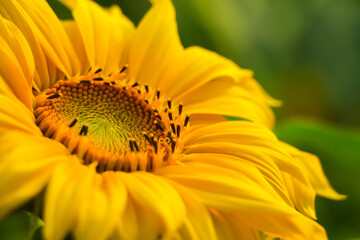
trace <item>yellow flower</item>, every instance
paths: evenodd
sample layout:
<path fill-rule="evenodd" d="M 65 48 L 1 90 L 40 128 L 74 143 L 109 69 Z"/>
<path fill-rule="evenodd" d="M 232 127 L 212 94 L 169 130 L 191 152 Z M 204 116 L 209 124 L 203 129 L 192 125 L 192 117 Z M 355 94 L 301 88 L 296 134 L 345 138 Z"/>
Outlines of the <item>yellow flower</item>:
<path fill-rule="evenodd" d="M 267 96 L 252 77 L 251 71 L 241 69 L 230 61 L 199 47 L 182 48 L 178 35 L 173 6 L 169 0 L 154 0 L 152 7 L 136 29 L 116 6 L 105 10 L 93 2 L 84 0 L 62 0 L 73 12 L 74 21 L 60 21 L 44 0 L 13 0 L 0 2 L 0 175 L 0 217 L 2 218 L 46 189 L 44 204 L 45 239 L 62 239 L 69 233 L 77 239 L 252 239 L 279 237 L 286 239 L 322 239 L 327 237 L 322 227 L 315 222 L 314 199 L 316 194 L 337 199 L 343 198 L 331 188 L 316 157 L 280 142 L 269 129 L 273 123 L 273 114 L 269 107 L 277 103 Z M 225 121 L 224 115 L 242 118 L 250 121 Z"/>

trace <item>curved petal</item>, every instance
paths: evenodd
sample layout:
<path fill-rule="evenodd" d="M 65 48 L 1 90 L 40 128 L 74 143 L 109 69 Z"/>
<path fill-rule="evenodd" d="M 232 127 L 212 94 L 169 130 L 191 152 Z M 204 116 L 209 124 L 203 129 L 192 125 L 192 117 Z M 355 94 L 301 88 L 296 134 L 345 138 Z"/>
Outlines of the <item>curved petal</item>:
<path fill-rule="evenodd" d="M 41 89 L 48 88 L 56 79 L 59 74 L 62 76 L 66 75 L 69 76 L 73 75 L 78 72 L 80 67 L 78 59 L 66 33 L 59 20 L 46 1 L 40 0 L 26 1 L 28 0 L 15 0 L 13 1 L 1 1 L 0 6 L 0 14 L 4 17 L 12 21 L 21 31 L 27 40 L 34 55 L 36 70 L 35 78 L 37 86 Z M 61 73 L 58 72 L 59 69 Z"/>
<path fill-rule="evenodd" d="M 58 167 L 53 174 L 46 193 L 45 218 L 45 227 L 44 232 L 47 239 L 63 239 L 68 232 L 73 231 L 74 235 L 77 239 L 106 239 L 113 234 L 116 225 L 126 205 L 127 196 L 125 187 L 113 171 L 105 174 L 97 174 L 95 170 L 95 165 L 85 166 L 79 163 L 78 158 L 74 158 Z"/>
<path fill-rule="evenodd" d="M 328 239 L 325 231 L 323 227 L 316 222 L 296 212 L 296 214 L 292 215 L 283 215 L 263 216 L 265 215 L 257 216 L 251 216 L 247 215 L 243 216 L 237 216 L 231 213 L 224 216 L 230 218 L 237 219 L 245 225 L 252 228 L 258 229 L 266 235 L 274 237 L 270 239 L 292 239 L 296 240 L 311 239 L 315 239 L 324 240 Z"/>
<path fill-rule="evenodd" d="M 190 191 L 184 187 L 177 183 L 172 181 L 168 182 L 177 190 L 184 202 L 186 209 L 186 218 L 183 225 L 180 227 L 179 232 L 181 239 L 185 239 L 200 240 L 204 239 L 211 240 L 215 240 L 217 239 L 213 223 L 210 215 L 205 205 Z"/>
<path fill-rule="evenodd" d="M 104 9 L 94 2 L 86 0 L 68 1 L 70 0 L 62 0 L 63 3 L 71 9 L 85 48 L 87 57 L 91 67 L 100 67 L 104 69 L 105 73 L 109 73 L 118 69 L 123 64 L 127 63 L 127 57 L 130 39 L 131 39 L 134 31 L 134 27 L 132 22 L 122 14 L 121 10 L 116 6 L 114 6 L 109 9 Z"/>
<path fill-rule="evenodd" d="M 14 95 L 13 91 L 5 82 L 0 75 L 0 100 L 1 104 L 0 105 L 0 135 L 9 132 L 16 130 L 34 135 L 42 136 L 41 132 L 34 122 L 34 116 L 31 110 L 27 107 Z"/>
<path fill-rule="evenodd" d="M 181 98 L 195 89 L 200 87 L 213 80 L 222 77 L 226 77 L 230 78 L 235 82 L 241 81 L 241 78 L 251 75 L 250 71 L 240 69 L 231 61 L 215 53 L 200 47 L 190 47 L 182 51 L 178 58 L 174 58 L 167 67 L 159 80 L 158 87 L 168 95 L 173 98 Z"/>
<path fill-rule="evenodd" d="M 65 30 L 66 31 L 73 46 L 76 54 L 78 57 L 80 64 L 80 73 L 83 73 L 88 70 L 90 65 L 88 59 L 85 48 L 84 43 L 82 39 L 81 34 L 78 27 L 76 22 L 73 20 L 62 20 L 61 22 Z"/>
<path fill-rule="evenodd" d="M 153 234 L 160 234 L 165 237 L 170 234 L 172 234 L 178 229 L 185 219 L 185 206 L 180 196 L 171 185 L 159 177 L 147 172 L 134 172 L 136 173 L 123 175 L 123 179 L 128 189 L 129 194 L 136 204 L 140 206 L 143 210 L 143 215 L 151 216 L 152 222 L 158 222 L 160 229 L 153 229 L 152 231 L 156 230 L 161 232 L 155 232 L 147 231 L 152 235 L 148 235 L 150 240 Z"/>
<path fill-rule="evenodd" d="M 314 155 L 306 152 L 301 151 L 290 145 L 285 143 L 282 143 L 285 149 L 290 153 L 293 158 L 297 160 L 299 165 L 301 165 L 303 171 L 307 176 L 312 186 L 318 195 L 329 198 L 334 199 L 340 200 L 346 198 L 346 196 L 338 193 L 332 188 L 330 184 L 325 175 L 320 162 L 318 158 Z"/>
<path fill-rule="evenodd" d="M 157 174 L 176 182 L 187 188 L 199 198 L 208 208 L 212 208 L 220 212 L 230 214 L 245 223 L 252 229 L 256 229 L 270 234 L 274 236 L 291 239 L 310 239 L 314 234 L 319 233 L 326 237 L 324 230 L 315 222 L 304 216 L 282 201 L 280 201 L 265 190 L 255 185 L 243 175 L 233 171 L 222 168 L 206 166 L 198 166 L 197 165 L 184 167 L 174 166 L 165 167 L 158 170 Z M 251 234 L 248 232 L 237 232 L 232 229 L 231 234 Z"/>
<path fill-rule="evenodd" d="M 280 201 L 284 201 L 288 206 L 294 207 L 288 195 L 287 189 L 282 185 L 275 184 L 277 183 L 268 179 L 269 178 L 264 175 L 254 166 L 246 160 L 241 158 L 229 155 L 222 154 L 220 153 L 216 154 L 210 153 L 195 153 L 186 155 L 179 160 L 185 165 L 183 166 L 204 166 L 208 165 L 222 169 L 222 168 L 230 170 L 235 171 L 242 175 L 244 180 L 245 181 L 249 182 L 258 188 L 261 188 L 266 191 L 274 197 Z"/>
<path fill-rule="evenodd" d="M 235 63 L 215 53 L 199 47 L 189 47 L 177 58 L 170 62 L 165 71 L 161 76 L 158 86 L 164 92 L 175 101 L 183 101 L 185 111 L 190 113 L 227 115 L 239 117 L 262 123 L 271 126 L 274 120 L 273 114 L 269 107 L 268 97 L 262 89 L 254 83 L 253 75 L 251 71 L 239 68 Z"/>
<path fill-rule="evenodd" d="M 129 59 L 129 76 L 137 81 L 145 83 L 149 83 L 150 86 L 157 87 L 160 76 L 170 61 L 180 55 L 183 49 L 178 34 L 174 8 L 170 0 L 154 0 L 152 8 L 149 10 L 140 23 L 135 33 L 130 46 Z"/>
<path fill-rule="evenodd" d="M 228 240 L 232 239 L 235 240 L 239 239 L 256 240 L 260 240 L 260 233 L 254 229 L 248 226 L 242 222 L 228 214 L 221 213 L 218 211 L 212 209 L 211 212 L 212 219 L 214 223 L 216 230 L 218 238 L 219 239 L 224 239 Z"/>
<path fill-rule="evenodd" d="M 0 58 L 1 62 L 0 67 L 0 75 L 7 84 L 11 88 L 13 92 L 28 108 L 32 110 L 33 101 L 31 91 L 32 81 L 34 73 L 34 62 L 30 48 L 26 40 L 18 28 L 11 22 L 5 19 L 0 16 Z"/>
<path fill-rule="evenodd" d="M 258 167 L 260 171 L 267 169 L 264 173 L 273 171 L 277 169 L 288 173 L 307 185 L 309 185 L 309 181 L 301 168 L 296 162 L 286 151 L 281 145 L 274 134 L 268 129 L 261 125 L 245 121 L 227 121 L 214 124 L 202 128 L 198 128 L 187 135 L 184 141 L 184 151 L 186 154 L 195 153 L 220 153 L 232 155 L 247 159 Z M 269 179 L 276 181 L 276 179 L 282 179 L 281 174 L 278 172 Z M 258 156 L 261 160 L 248 157 L 251 156 Z"/>
<path fill-rule="evenodd" d="M 119 224 L 117 225 L 113 235 L 114 240 L 115 239 L 139 239 L 139 232 L 141 232 L 141 227 L 143 223 L 141 220 L 141 216 L 142 216 L 141 212 L 137 207 L 133 200 L 129 197 L 128 197 L 124 211 L 121 217 L 119 218 L 123 219 L 117 223 Z M 147 223 L 146 221 L 145 224 Z"/>
<path fill-rule="evenodd" d="M 264 93 L 260 92 L 254 93 L 245 89 L 242 85 L 244 85 L 248 82 L 255 81 L 252 79 L 245 79 L 237 85 L 230 79 L 218 78 L 195 90 L 190 92 L 180 100 L 184 103 L 184 111 L 190 114 L 213 114 L 237 117 L 252 121 L 256 123 L 262 124 L 270 128 L 274 123 L 274 115 L 267 102 L 266 101 Z"/>
<path fill-rule="evenodd" d="M 315 192 L 313 188 L 302 183 L 298 180 L 287 173 L 283 173 L 283 178 L 288 190 L 290 198 L 297 210 L 304 214 L 306 216 L 313 219 L 316 219 L 315 208 Z"/>
<path fill-rule="evenodd" d="M 0 172 L 1 176 L 0 183 L 0 218 L 21 205 L 41 191 L 49 180 L 55 166 L 68 158 L 68 150 L 61 144 L 52 140 L 39 136 L 35 136 L 17 131 L 11 131 L 0 136 Z"/>

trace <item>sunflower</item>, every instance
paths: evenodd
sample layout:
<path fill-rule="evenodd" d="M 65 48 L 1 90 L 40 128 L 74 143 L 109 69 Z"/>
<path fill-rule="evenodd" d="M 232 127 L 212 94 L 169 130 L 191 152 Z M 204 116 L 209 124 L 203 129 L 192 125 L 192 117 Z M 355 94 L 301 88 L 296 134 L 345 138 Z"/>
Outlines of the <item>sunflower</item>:
<path fill-rule="evenodd" d="M 76 239 L 261 239 L 278 237 L 284 239 L 326 239 L 326 231 L 315 221 L 314 200 L 316 194 L 335 199 L 344 198 L 331 188 L 316 157 L 277 140 L 271 129 L 274 119 L 270 106 L 279 104 L 266 94 L 252 77 L 252 71 L 239 68 L 236 64 L 214 53 L 199 47 L 183 48 L 178 36 L 174 8 L 170 0 L 153 0 L 151 8 L 136 28 L 115 5 L 106 10 L 90 0 L 62 1 L 72 12 L 74 20 L 60 21 L 44 0 L 13 0 L 0 2 L 0 175 L 0 217 L 2 218 L 34 198 L 44 197 L 43 217 L 45 224 L 43 232 L 45 239 L 63 239 L 69 234 Z M 232 116 L 244 120 L 228 121 L 224 116 Z"/>

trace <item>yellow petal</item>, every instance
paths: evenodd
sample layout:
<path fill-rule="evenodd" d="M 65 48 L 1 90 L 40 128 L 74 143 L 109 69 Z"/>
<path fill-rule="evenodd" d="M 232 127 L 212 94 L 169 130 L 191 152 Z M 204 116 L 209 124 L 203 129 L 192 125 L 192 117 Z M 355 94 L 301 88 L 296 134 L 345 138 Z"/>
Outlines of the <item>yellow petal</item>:
<path fill-rule="evenodd" d="M 116 177 L 115 173 L 111 172 L 104 174 L 97 174 L 95 170 L 95 165 L 85 166 L 80 163 L 77 157 L 58 167 L 52 177 L 46 193 L 45 218 L 46 225 L 44 230 L 46 239 L 61 239 L 72 230 L 76 239 L 106 239 L 113 234 L 116 225 L 124 209 L 127 196 L 126 189 L 121 181 Z"/>
<path fill-rule="evenodd" d="M 211 125 L 191 131 L 186 137 L 184 141 L 185 153 L 219 153 L 237 156 L 248 160 L 254 164 L 265 174 L 271 179 L 281 185 L 282 178 L 278 171 L 279 170 L 287 172 L 308 186 L 309 181 L 301 168 L 286 151 L 279 142 L 274 134 L 268 129 L 261 125 L 245 121 L 228 121 Z"/>
<path fill-rule="evenodd" d="M 316 219 L 315 208 L 314 203 L 315 205 L 315 194 L 316 196 L 314 189 L 310 186 L 302 183 L 287 173 L 283 173 L 283 178 L 288 190 L 291 201 L 293 202 L 297 210 L 304 214 L 304 215 L 309 217 L 313 219 Z"/>
<path fill-rule="evenodd" d="M 282 143 L 285 149 L 292 155 L 294 159 L 296 159 L 301 166 L 304 172 L 307 176 L 312 186 L 318 195 L 329 198 L 334 199 L 340 200 L 346 198 L 346 195 L 338 194 L 331 186 L 325 175 L 320 162 L 318 158 L 314 155 L 306 152 L 301 151 L 292 146 L 285 143 Z"/>
<path fill-rule="evenodd" d="M 224 117 L 219 115 L 207 114 L 192 114 L 190 120 L 190 124 L 193 128 L 196 124 L 198 128 L 199 127 L 203 126 L 220 122 L 226 121 L 228 120 Z"/>
<path fill-rule="evenodd" d="M 0 69 L 0 75 L 16 96 L 30 109 L 32 109 L 33 100 L 32 99 L 31 88 L 34 69 L 34 64 L 31 51 L 24 37 L 18 28 L 11 22 L 5 19 L 0 16 L 0 45 L 2 46 L 0 50 L 0 58 L 1 62 Z"/>
<path fill-rule="evenodd" d="M 249 215 L 239 216 L 231 213 L 227 213 L 226 218 L 233 218 L 237 219 L 245 225 L 254 229 L 257 229 L 265 234 L 265 235 L 273 237 L 273 238 L 301 240 L 306 239 L 319 239 L 323 240 L 328 239 L 324 228 L 314 221 L 298 213 L 291 215 L 275 214 L 271 216 L 259 215 L 261 216 L 253 216 Z"/>
<path fill-rule="evenodd" d="M 175 189 L 162 179 L 150 173 L 142 172 L 136 172 L 136 173 L 124 175 L 123 179 L 127 186 L 129 194 L 136 204 L 144 209 L 144 215 L 148 215 L 152 217 L 154 223 L 158 222 L 160 229 L 154 229 L 152 230 L 165 236 L 176 231 L 183 222 L 185 218 L 185 210 L 184 203 Z"/>
<path fill-rule="evenodd" d="M 230 60 L 226 59 L 215 53 L 199 47 L 189 47 L 184 50 L 179 57 L 170 62 L 163 74 L 162 74 L 158 84 L 160 89 L 164 91 L 168 95 L 173 98 L 180 98 L 187 95 L 187 94 L 211 81 L 221 77 L 225 78 L 229 78 L 235 82 L 241 81 L 241 78 L 249 74 L 249 72 L 243 70 L 238 67 L 232 62 Z"/>
<path fill-rule="evenodd" d="M 100 67 L 104 69 L 105 73 L 109 73 L 117 69 L 121 68 L 121 65 L 127 63 L 127 57 L 129 46 L 129 42 L 133 34 L 134 28 L 132 22 L 123 15 L 120 9 L 116 6 L 114 6 L 109 9 L 104 9 L 94 2 L 85 0 L 70 1 L 66 0 L 61 1 L 71 9 L 85 48 L 88 60 L 91 67 Z"/>
<path fill-rule="evenodd" d="M 121 219 L 118 223 L 114 232 L 113 237 L 115 239 L 139 239 L 139 234 L 141 231 L 142 224 L 143 224 L 141 220 L 141 215 L 143 215 L 137 208 L 133 200 L 129 197 L 127 200 L 125 208 L 123 214 L 120 218 Z"/>
<path fill-rule="evenodd" d="M 310 239 L 316 233 L 324 236 L 325 232 L 317 223 L 304 216 L 297 211 L 262 188 L 255 185 L 250 180 L 236 172 L 222 168 L 212 167 L 187 165 L 186 167 L 172 166 L 159 169 L 156 173 L 187 188 L 203 202 L 207 207 L 223 213 L 229 214 L 245 224 L 251 229 L 255 229 L 279 237 L 291 239 Z M 245 227 L 244 231 L 226 230 L 230 235 L 243 234 L 250 234 Z"/>
<path fill-rule="evenodd" d="M 206 239 L 208 240 L 217 239 L 213 223 L 212 222 L 211 217 L 209 213 L 207 208 L 197 199 L 196 195 L 192 194 L 191 191 L 172 181 L 168 181 L 178 192 L 181 196 L 185 205 L 186 209 L 186 217 L 185 221 L 183 225 L 179 230 L 179 234 L 181 237 L 181 239 L 188 239 L 199 240 Z"/>
<path fill-rule="evenodd" d="M 77 25 L 75 21 L 71 20 L 63 20 L 61 22 L 65 30 L 66 31 L 73 46 L 76 54 L 78 57 L 80 65 L 80 73 L 83 73 L 88 70 L 90 65 L 87 56 L 83 40 L 82 39 L 81 34 Z"/>
<path fill-rule="evenodd" d="M 55 166 L 61 162 L 67 159 L 68 151 L 64 146 L 59 143 L 41 136 L 35 136 L 16 131 L 11 131 L 0 136 L 0 172 L 1 176 L 0 185 L 0 219 L 8 213 L 23 204 L 42 190 L 47 183 Z"/>
<path fill-rule="evenodd" d="M 0 108 L 0 134 L 16 130 L 29 133 L 30 134 L 42 136 L 42 134 L 39 129 L 34 122 L 34 116 L 31 110 L 22 103 L 13 93 L 13 92 L 5 82 L 0 75 L 0 103 L 1 101 Z"/>
<path fill-rule="evenodd" d="M 272 196 L 269 192 L 258 186 L 253 182 L 237 172 L 222 168 L 202 165 L 187 165 L 184 167 L 172 166 L 160 169 L 156 172 L 161 176 L 172 180 L 190 189 L 195 194 L 200 197 L 202 202 L 208 206 L 217 209 L 225 211 L 233 211 L 239 213 L 246 214 L 251 213 L 255 214 L 260 212 L 264 214 L 270 213 L 274 211 L 287 211 L 286 204 Z"/>
<path fill-rule="evenodd" d="M 145 83 L 149 83 L 149 85 L 156 87 L 161 74 L 172 59 L 177 58 L 183 49 L 178 36 L 177 27 L 174 8 L 170 0 L 158 0 L 153 2 L 153 6 L 144 17 L 136 30 L 130 46 L 129 59 L 129 75 L 137 81 Z"/>
<path fill-rule="evenodd" d="M 215 53 L 199 47 L 191 47 L 184 50 L 179 57 L 170 62 L 160 79 L 158 84 L 159 88 L 175 101 L 183 101 L 186 112 L 193 113 L 226 115 L 240 117 L 264 124 L 268 126 L 272 126 L 274 119 L 273 114 L 269 107 L 270 103 L 266 94 L 256 83 L 252 76 L 252 71 L 242 69 L 229 60 L 222 57 Z"/>
<path fill-rule="evenodd" d="M 198 154 L 190 154 L 186 155 L 179 160 L 186 166 L 207 166 L 203 164 L 205 164 L 213 166 L 219 168 L 223 168 L 235 171 L 242 176 L 243 181 L 249 182 L 255 186 L 263 189 L 279 200 L 283 201 L 287 204 L 292 207 L 293 205 L 288 195 L 287 190 L 284 185 L 278 185 L 275 181 L 271 181 L 266 175 L 264 175 L 254 166 L 250 164 L 247 160 L 237 157 L 229 155 L 222 154 L 200 153 Z"/>
<path fill-rule="evenodd" d="M 195 90 L 190 92 L 180 100 L 184 103 L 184 110 L 190 114 L 214 114 L 230 116 L 242 118 L 264 125 L 270 128 L 274 122 L 274 115 L 267 102 L 266 101 L 265 96 L 262 92 L 256 93 L 250 92 L 243 88 L 242 83 L 236 84 L 230 79 L 219 78 Z M 243 81 L 254 81 L 253 79 Z"/>
<path fill-rule="evenodd" d="M 16 0 L 12 1 L 1 1 L 0 6 L 0 14 L 4 17 L 12 21 L 21 31 L 23 33 L 29 44 L 34 56 L 37 74 L 35 74 L 37 86 L 43 89 L 49 87 L 55 80 L 58 68 L 64 75 L 70 76 L 78 72 L 80 67 L 78 59 L 66 33 L 59 20 L 46 1 L 38 0 L 31 1 L 23 0 Z"/>
<path fill-rule="evenodd" d="M 215 210 L 209 210 L 211 211 L 211 215 L 215 226 L 218 238 L 219 239 L 229 239 L 227 240 L 233 239 L 235 240 L 240 239 L 255 240 L 260 239 L 260 233 L 254 229 L 246 225 L 242 222 L 228 214 L 221 213 Z"/>

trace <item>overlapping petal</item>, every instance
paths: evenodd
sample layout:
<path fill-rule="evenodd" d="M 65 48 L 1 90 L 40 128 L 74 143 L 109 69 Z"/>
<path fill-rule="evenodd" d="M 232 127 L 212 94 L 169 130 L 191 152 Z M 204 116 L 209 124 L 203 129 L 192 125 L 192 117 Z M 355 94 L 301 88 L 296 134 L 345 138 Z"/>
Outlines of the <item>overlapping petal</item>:
<path fill-rule="evenodd" d="M 302 167 L 304 173 L 307 175 L 311 185 L 318 195 L 329 198 L 339 200 L 346 198 L 346 196 L 338 193 L 332 188 L 330 184 L 325 175 L 318 157 L 310 153 L 305 152 L 301 151 L 290 145 L 285 143 L 281 143 L 286 149 L 293 157 L 297 161 L 298 165 Z"/>
<path fill-rule="evenodd" d="M 40 136 L 36 136 L 14 130 L 0 135 L 0 154 L 1 158 L 0 165 L 0 172 L 1 176 L 0 185 L 0 218 L 1 218 L 30 199 L 41 191 L 46 185 L 51 175 L 54 168 L 59 162 L 64 161 L 69 154 L 67 149 L 62 144 Z"/>
<path fill-rule="evenodd" d="M 79 31 L 74 35 L 80 35 L 86 54 L 89 63 L 91 67 L 99 67 L 104 69 L 105 73 L 109 73 L 117 70 L 128 61 L 127 57 L 129 49 L 129 42 L 132 37 L 134 31 L 134 27 L 131 21 L 123 15 L 120 9 L 116 6 L 114 6 L 109 9 L 104 9 L 94 2 L 86 0 L 78 0 L 74 1 L 62 0 L 62 2 L 70 8 L 74 17 L 77 29 L 73 26 L 70 32 Z M 76 45 L 79 45 L 79 39 L 73 39 Z M 82 70 L 88 69 L 88 66 L 83 66 Z M 79 58 L 82 57 L 80 52 Z"/>
<path fill-rule="evenodd" d="M 172 4 L 169 0 L 152 0 L 153 6 L 144 17 L 137 28 L 131 43 L 129 53 L 129 76 L 135 80 L 144 83 L 148 83 L 150 86 L 157 87 L 160 76 L 169 63 L 171 61 L 179 56 L 183 50 L 178 34 L 174 8 Z"/>
<path fill-rule="evenodd" d="M 133 174 L 124 176 L 123 177 L 128 189 L 129 193 L 134 201 L 144 209 L 148 210 L 154 222 L 158 222 L 161 232 L 155 234 L 160 234 L 165 236 L 174 232 L 177 230 L 183 221 L 185 216 L 185 207 L 178 192 L 165 181 L 162 179 L 150 173 L 142 172 L 138 172 Z"/>
<path fill-rule="evenodd" d="M 38 89 L 45 89 L 52 85 L 56 79 L 65 75 L 72 76 L 79 72 L 80 65 L 77 57 L 68 37 L 59 20 L 46 1 L 40 0 L 29 1 L 23 0 L 16 0 L 12 1 L 0 1 L 0 14 L 14 23 L 21 31 L 28 42 L 34 56 L 36 71 L 34 80 Z"/>
<path fill-rule="evenodd" d="M 289 154 L 283 149 L 273 133 L 262 125 L 257 124 L 245 121 L 233 121 L 229 122 L 222 122 L 210 125 L 194 130 L 186 137 L 184 149 L 186 154 L 197 153 L 219 153 L 233 155 L 245 159 L 253 164 L 266 176 L 268 177 L 271 183 L 280 188 L 286 189 L 283 184 L 282 178 L 279 170 L 287 172 L 305 184 L 309 184 L 307 177 L 299 166 L 297 166 Z"/>
<path fill-rule="evenodd" d="M 174 187 L 181 197 L 185 206 L 186 210 L 186 216 L 182 225 L 178 231 L 178 237 L 181 239 L 192 239 L 197 240 L 206 239 L 213 240 L 217 239 L 212 220 L 208 210 L 194 194 L 186 188 L 177 183 L 173 181 L 169 180 L 169 183 Z"/>
<path fill-rule="evenodd" d="M 275 118 L 269 106 L 268 98 L 262 89 L 253 84 L 252 72 L 248 70 L 242 69 L 229 60 L 222 57 L 215 53 L 199 47 L 191 47 L 184 50 L 178 58 L 174 58 L 166 68 L 159 81 L 158 86 L 163 91 L 176 102 L 183 102 L 188 113 L 195 114 L 212 114 L 233 116 L 243 118 L 264 124 L 271 127 Z M 248 86 L 252 86 L 251 91 Z"/>
<path fill-rule="evenodd" d="M 85 166 L 81 165 L 75 157 L 74 158 L 59 166 L 55 171 L 50 181 L 46 194 L 45 217 L 46 226 L 45 227 L 45 237 L 48 239 L 63 239 L 66 235 L 72 231 L 76 239 L 105 239 L 112 234 L 126 206 L 127 193 L 123 183 L 116 178 L 115 173 L 109 173 L 102 175 L 96 173 L 95 169 L 95 165 Z"/>
<path fill-rule="evenodd" d="M 251 180 L 246 178 L 245 174 L 241 174 L 232 170 L 210 166 L 202 166 L 194 164 L 181 167 L 169 167 L 161 169 L 156 173 L 175 182 L 187 188 L 199 198 L 204 205 L 221 213 L 228 214 L 249 227 L 238 231 L 236 227 L 237 221 L 228 222 L 228 226 L 226 231 L 229 237 L 235 239 L 242 234 L 249 236 L 255 232 L 249 231 L 251 229 L 262 231 L 277 237 L 286 237 L 290 239 L 310 239 L 314 233 L 321 232 L 323 236 L 326 236 L 320 225 L 304 216 L 289 205 L 275 197 L 266 190 Z M 285 225 L 286 229 L 282 229 Z"/>
<path fill-rule="evenodd" d="M 5 82 L 15 95 L 21 101 L 32 111 L 33 101 L 31 92 L 32 80 L 34 73 L 34 60 L 29 46 L 23 35 L 17 27 L 11 22 L 0 16 L 0 57 L 1 61 L 0 68 L 0 75 Z M 1 86 L 1 88 L 6 88 L 6 86 Z"/>

